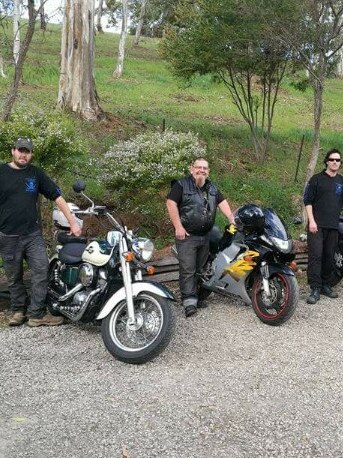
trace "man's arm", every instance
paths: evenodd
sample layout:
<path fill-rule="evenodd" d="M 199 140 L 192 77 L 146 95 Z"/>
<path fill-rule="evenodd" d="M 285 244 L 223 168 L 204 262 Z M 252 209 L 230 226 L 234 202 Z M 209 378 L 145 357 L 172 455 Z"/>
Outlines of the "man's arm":
<path fill-rule="evenodd" d="M 316 191 L 318 186 L 318 180 L 315 180 L 316 176 L 313 176 L 306 185 L 304 193 L 303 200 L 308 221 L 308 228 L 309 232 L 313 233 L 317 233 L 318 229 L 313 213 L 313 203 L 315 199 L 316 195 Z"/>
<path fill-rule="evenodd" d="M 55 202 L 58 207 L 62 212 L 68 221 L 70 226 L 70 232 L 76 236 L 80 236 L 81 234 L 81 229 L 74 216 L 70 211 L 70 210 L 65 200 L 62 196 L 60 196 L 55 199 Z"/>
<path fill-rule="evenodd" d="M 308 226 L 309 230 L 311 233 L 315 233 L 318 232 L 318 228 L 313 215 L 313 208 L 311 204 L 309 204 L 305 206 L 306 213 L 308 218 Z"/>
<path fill-rule="evenodd" d="M 230 207 L 226 199 L 225 199 L 219 203 L 218 206 L 220 210 L 227 218 L 230 222 L 232 224 L 234 224 L 234 216 Z"/>
<path fill-rule="evenodd" d="M 175 235 L 176 239 L 181 239 L 179 240 L 185 239 L 185 237 L 189 235 L 186 231 L 181 222 L 178 207 L 176 202 L 170 199 L 167 199 L 167 203 L 166 203 L 169 216 L 172 223 L 175 229 Z"/>

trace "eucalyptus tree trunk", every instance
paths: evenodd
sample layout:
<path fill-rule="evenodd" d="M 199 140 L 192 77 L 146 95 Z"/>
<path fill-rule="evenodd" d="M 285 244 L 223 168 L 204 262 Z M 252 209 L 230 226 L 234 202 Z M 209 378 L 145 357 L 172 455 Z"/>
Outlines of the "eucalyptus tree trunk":
<path fill-rule="evenodd" d="M 127 37 L 128 29 L 128 0 L 122 0 L 122 22 L 120 39 L 119 43 L 118 56 L 117 64 L 116 68 L 113 73 L 113 77 L 118 78 L 122 76 L 123 72 L 125 53 L 125 46 Z"/>
<path fill-rule="evenodd" d="M 99 0 L 97 16 L 97 22 L 96 26 L 97 30 L 99 33 L 103 33 L 103 29 L 101 23 L 102 16 L 103 12 L 103 0 Z"/>
<path fill-rule="evenodd" d="M 134 43 L 134 45 L 138 45 L 140 39 L 142 27 L 143 25 L 145 14 L 147 2 L 149 0 L 142 0 L 141 3 L 140 15 L 137 26 L 136 31 Z"/>
<path fill-rule="evenodd" d="M 36 18 L 38 13 L 34 7 L 34 0 L 28 0 L 28 24 L 25 36 L 18 53 L 17 61 L 14 68 L 14 74 L 12 82 L 9 90 L 5 98 L 2 115 L 2 119 L 6 122 L 9 118 L 14 104 L 18 94 L 19 85 L 22 77 L 23 67 L 30 44 L 34 33 L 35 27 Z"/>
<path fill-rule="evenodd" d="M 60 108 L 69 110 L 88 120 L 97 120 L 104 116 L 99 104 L 93 72 L 94 66 L 94 0 L 65 0 L 65 7 L 62 33 L 61 56 L 61 67 L 59 84 L 58 105 Z"/>
<path fill-rule="evenodd" d="M 343 49 L 341 48 L 338 52 L 337 72 L 337 77 L 339 78 L 343 78 Z"/>
<path fill-rule="evenodd" d="M 4 60 L 2 56 L 0 56 L 0 76 L 4 78 L 6 78 L 6 75 L 4 71 Z"/>
<path fill-rule="evenodd" d="M 40 29 L 44 31 L 46 30 L 46 24 L 47 26 L 45 13 L 44 6 L 45 0 L 40 0 Z"/>
<path fill-rule="evenodd" d="M 21 6 L 21 0 L 14 0 L 13 7 L 13 60 L 15 65 L 17 65 L 20 48 L 20 28 Z"/>
<path fill-rule="evenodd" d="M 306 181 L 306 184 L 313 174 L 318 160 L 320 145 L 321 121 L 322 112 L 323 106 L 323 96 L 325 75 L 326 71 L 324 59 L 324 56 L 320 56 L 320 60 L 319 67 L 316 77 L 311 76 L 312 82 L 314 102 L 313 114 L 314 118 L 314 123 L 313 140 L 311 153 L 310 160 L 308 164 L 305 183 Z"/>

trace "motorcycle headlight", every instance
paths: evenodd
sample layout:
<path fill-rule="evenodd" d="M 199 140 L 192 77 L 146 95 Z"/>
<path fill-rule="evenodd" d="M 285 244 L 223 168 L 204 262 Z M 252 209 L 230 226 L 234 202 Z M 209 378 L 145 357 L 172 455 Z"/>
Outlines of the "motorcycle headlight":
<path fill-rule="evenodd" d="M 146 238 L 139 238 L 134 241 L 133 246 L 134 250 L 139 257 L 145 262 L 149 261 L 152 257 L 154 249 L 154 245 L 152 241 Z"/>
<path fill-rule="evenodd" d="M 270 237 L 271 240 L 274 246 L 279 250 L 284 253 L 288 253 L 291 252 L 293 246 L 293 242 L 291 239 L 285 240 L 275 237 Z"/>

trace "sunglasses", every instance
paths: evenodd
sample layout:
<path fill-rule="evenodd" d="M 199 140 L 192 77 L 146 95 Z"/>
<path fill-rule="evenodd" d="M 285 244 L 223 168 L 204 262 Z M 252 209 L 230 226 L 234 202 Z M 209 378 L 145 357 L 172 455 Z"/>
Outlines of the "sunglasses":
<path fill-rule="evenodd" d="M 328 161 L 331 162 L 341 162 L 341 159 L 332 158 L 328 158 Z"/>

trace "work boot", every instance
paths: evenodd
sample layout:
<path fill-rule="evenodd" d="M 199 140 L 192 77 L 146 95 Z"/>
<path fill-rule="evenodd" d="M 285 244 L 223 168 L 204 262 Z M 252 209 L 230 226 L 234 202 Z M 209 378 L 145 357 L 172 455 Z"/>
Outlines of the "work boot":
<path fill-rule="evenodd" d="M 320 298 L 320 292 L 319 288 L 311 288 L 310 293 L 310 294 L 307 299 L 307 303 L 310 304 L 315 304 Z"/>
<path fill-rule="evenodd" d="M 43 326 L 41 325 L 48 326 L 57 326 L 63 324 L 64 320 L 65 319 L 61 316 L 55 316 L 48 314 L 47 314 L 40 318 L 29 318 L 28 322 L 28 326 L 32 327 Z"/>
<path fill-rule="evenodd" d="M 208 302 L 205 300 L 198 300 L 197 307 L 198 309 L 203 308 L 207 308 L 208 306 Z"/>
<path fill-rule="evenodd" d="M 188 317 L 192 316 L 193 315 L 197 312 L 197 298 L 195 297 L 188 297 L 184 299 L 183 300 L 183 304 L 185 312 L 185 316 Z"/>
<path fill-rule="evenodd" d="M 338 294 L 330 287 L 332 286 L 327 285 L 323 285 L 321 289 L 321 294 L 322 294 L 330 298 L 338 298 Z"/>
<path fill-rule="evenodd" d="M 193 315 L 197 312 L 197 307 L 194 305 L 189 305 L 185 307 L 185 314 L 186 318 L 187 318 Z"/>
<path fill-rule="evenodd" d="M 26 321 L 26 317 L 24 313 L 21 311 L 17 311 L 19 312 L 15 312 L 10 319 L 8 325 L 11 326 L 17 326 L 21 325 Z"/>

